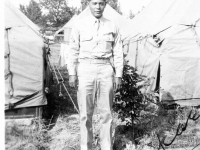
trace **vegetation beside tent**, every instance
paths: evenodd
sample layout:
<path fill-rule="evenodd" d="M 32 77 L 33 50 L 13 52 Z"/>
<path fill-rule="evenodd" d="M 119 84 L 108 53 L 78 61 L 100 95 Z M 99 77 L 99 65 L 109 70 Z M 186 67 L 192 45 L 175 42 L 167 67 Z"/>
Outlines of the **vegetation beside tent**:
<path fill-rule="evenodd" d="M 42 11 L 38 3 L 33 0 L 30 0 L 29 5 L 27 6 L 21 5 L 20 3 L 19 7 L 21 11 L 22 12 L 32 21 L 39 26 L 42 26 L 44 21 L 43 22 L 44 17 L 42 15 Z"/>
<path fill-rule="evenodd" d="M 132 131 L 132 138 L 135 139 L 135 134 L 134 130 L 135 126 L 140 119 L 141 117 L 141 112 L 145 110 L 145 109 L 151 101 L 157 101 L 158 98 L 155 96 L 151 96 L 151 99 L 145 94 L 141 92 L 141 89 L 146 87 L 149 84 L 147 79 L 143 76 L 140 75 L 136 73 L 136 69 L 126 64 L 123 70 L 122 83 L 121 87 L 115 96 L 114 106 L 114 112 L 115 110 L 118 114 L 119 119 L 126 122 L 126 126 L 130 126 Z M 137 85 L 142 81 L 144 81 L 145 79 L 145 83 L 142 85 Z"/>

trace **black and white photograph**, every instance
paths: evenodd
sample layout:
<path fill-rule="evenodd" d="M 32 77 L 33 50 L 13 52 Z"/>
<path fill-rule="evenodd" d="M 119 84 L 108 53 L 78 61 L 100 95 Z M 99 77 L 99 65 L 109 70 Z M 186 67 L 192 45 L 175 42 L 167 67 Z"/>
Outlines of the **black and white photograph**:
<path fill-rule="evenodd" d="M 4 58 L 2 65 L 2 97 L 2 132 L 1 149 L 10 150 L 200 150 L 200 0 L 4 0 L 0 13 L 3 15 L 2 32 L 2 54 Z"/>

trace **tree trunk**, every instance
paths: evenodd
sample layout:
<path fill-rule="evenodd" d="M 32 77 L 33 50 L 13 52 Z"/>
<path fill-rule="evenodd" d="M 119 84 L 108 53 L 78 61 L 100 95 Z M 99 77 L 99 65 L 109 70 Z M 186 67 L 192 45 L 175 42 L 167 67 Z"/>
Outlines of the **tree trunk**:
<path fill-rule="evenodd" d="M 134 123 L 134 118 L 132 114 L 131 116 L 132 128 L 132 136 L 133 140 L 135 140 L 135 136 Z"/>

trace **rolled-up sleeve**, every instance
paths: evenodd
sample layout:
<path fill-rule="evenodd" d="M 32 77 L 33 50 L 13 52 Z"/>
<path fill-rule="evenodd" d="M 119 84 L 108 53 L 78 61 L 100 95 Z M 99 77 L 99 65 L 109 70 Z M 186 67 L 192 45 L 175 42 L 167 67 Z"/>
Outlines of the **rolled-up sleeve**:
<path fill-rule="evenodd" d="M 124 61 L 123 54 L 122 43 L 121 38 L 119 33 L 119 29 L 116 27 L 115 41 L 114 42 L 113 47 L 113 51 L 114 65 L 116 73 L 115 76 L 118 77 L 122 77 L 123 69 Z"/>
<path fill-rule="evenodd" d="M 69 75 L 76 75 L 76 68 L 78 60 L 80 47 L 80 38 L 78 29 L 75 25 L 72 29 L 70 40 L 69 47 L 68 57 L 68 61 L 67 66 Z"/>

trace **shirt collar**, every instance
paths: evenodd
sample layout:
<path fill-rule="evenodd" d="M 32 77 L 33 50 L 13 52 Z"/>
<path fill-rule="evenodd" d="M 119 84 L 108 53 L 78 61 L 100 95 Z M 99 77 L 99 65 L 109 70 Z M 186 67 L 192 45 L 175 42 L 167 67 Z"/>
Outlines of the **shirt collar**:
<path fill-rule="evenodd" d="M 91 12 L 89 13 L 89 17 L 88 17 L 90 22 L 91 22 L 93 26 L 95 24 L 97 20 L 99 20 L 101 25 L 104 25 L 104 18 L 102 14 L 102 17 L 98 19 L 93 16 Z"/>

